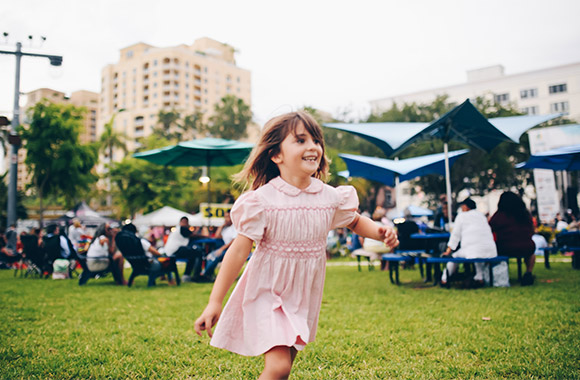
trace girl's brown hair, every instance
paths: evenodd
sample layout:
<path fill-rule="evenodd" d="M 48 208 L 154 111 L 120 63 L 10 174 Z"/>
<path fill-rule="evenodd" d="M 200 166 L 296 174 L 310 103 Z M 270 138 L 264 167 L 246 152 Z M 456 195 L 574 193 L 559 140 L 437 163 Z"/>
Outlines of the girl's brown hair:
<path fill-rule="evenodd" d="M 313 175 L 314 178 L 324 179 L 328 172 L 329 159 L 325 156 L 325 147 L 322 129 L 313 117 L 307 113 L 301 111 L 284 114 L 276 117 L 268 121 L 264 127 L 258 143 L 253 149 L 241 172 L 237 173 L 234 177 L 234 180 L 239 183 L 245 182 L 254 190 L 267 183 L 272 179 L 280 175 L 278 166 L 270 159 L 280 153 L 280 146 L 284 139 L 291 133 L 295 135 L 299 125 L 302 124 L 306 130 L 314 139 L 319 141 L 322 149 L 322 156 L 319 167 Z"/>

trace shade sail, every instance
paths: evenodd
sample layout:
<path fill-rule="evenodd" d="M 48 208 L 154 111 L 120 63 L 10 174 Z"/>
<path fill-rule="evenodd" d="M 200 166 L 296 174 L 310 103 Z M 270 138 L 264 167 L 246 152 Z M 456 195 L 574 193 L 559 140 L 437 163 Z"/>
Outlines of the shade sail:
<path fill-rule="evenodd" d="M 214 138 L 205 138 L 179 143 L 175 145 L 134 154 L 133 157 L 146 160 L 153 163 L 166 166 L 231 166 L 243 163 L 248 156 L 254 145 L 252 144 L 229 140 Z"/>
<path fill-rule="evenodd" d="M 563 116 L 562 112 L 553 114 L 543 115 L 530 115 L 516 116 L 492 118 L 488 119 L 488 121 L 514 142 L 518 143 L 523 133 L 532 128 L 538 125 L 553 119 Z"/>
<path fill-rule="evenodd" d="M 395 151 L 400 151 L 417 141 L 426 140 L 430 140 L 434 138 L 438 138 L 446 142 L 453 140 L 463 142 L 470 146 L 489 152 L 499 144 L 504 141 L 512 141 L 512 139 L 506 135 L 488 121 L 467 98 L 467 100 L 453 109 L 409 139 Z"/>
<path fill-rule="evenodd" d="M 377 123 L 327 123 L 323 126 L 344 131 L 354 134 L 372 143 L 378 147 L 384 152 L 386 156 L 391 156 L 393 152 L 397 149 L 410 138 L 418 133 L 429 125 L 429 123 L 411 122 L 381 122 Z"/>
<path fill-rule="evenodd" d="M 380 182 L 393 187 L 395 181 L 395 176 L 399 175 L 399 181 L 404 181 L 412 179 L 416 177 L 428 174 L 445 174 L 445 156 L 443 153 L 435 154 L 399 160 L 392 160 L 374 157 L 370 157 L 347 154 L 338 154 L 347 164 L 349 176 L 360 177 Z M 461 156 L 467 153 L 467 149 L 449 152 L 449 160 L 451 165 Z"/>
<path fill-rule="evenodd" d="M 543 169 L 560 170 L 573 171 L 580 170 L 580 145 L 573 145 L 554 149 L 532 155 L 526 162 L 517 164 L 515 168 L 524 169 Z"/>

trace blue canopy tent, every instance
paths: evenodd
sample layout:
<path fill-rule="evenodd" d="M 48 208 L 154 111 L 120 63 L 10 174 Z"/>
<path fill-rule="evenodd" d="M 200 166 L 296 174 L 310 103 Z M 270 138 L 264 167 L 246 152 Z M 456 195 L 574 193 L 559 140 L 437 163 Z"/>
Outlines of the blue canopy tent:
<path fill-rule="evenodd" d="M 543 122 L 559 117 L 563 114 L 499 117 L 488 120 L 467 100 L 450 111 L 439 119 L 431 123 L 370 123 L 348 124 L 330 123 L 323 126 L 347 131 L 362 137 L 378 146 L 384 152 L 387 157 L 391 157 L 417 141 L 438 138 L 442 139 L 444 143 L 444 151 L 448 152 L 448 142 L 452 140 L 460 141 L 488 152 L 503 141 L 511 141 L 517 143 L 524 132 Z M 451 198 L 451 191 L 449 169 L 447 164 L 445 175 L 446 179 L 447 197 Z M 448 205 L 451 216 L 451 201 Z"/>
<path fill-rule="evenodd" d="M 395 179 L 398 175 L 400 181 L 406 181 L 422 175 L 437 173 L 440 174 L 445 174 L 445 157 L 443 153 L 429 155 L 399 160 L 393 160 L 348 154 L 338 154 L 347 164 L 348 172 L 347 176 L 364 178 L 377 181 L 392 187 L 396 183 Z M 467 149 L 449 152 L 449 160 L 451 165 L 461 156 L 467 153 Z"/>
<path fill-rule="evenodd" d="M 522 134 L 523 134 L 528 130 L 538 125 L 553 119 L 563 116 L 562 112 L 553 114 L 543 115 L 528 115 L 491 118 L 488 121 L 514 142 L 518 143 Z"/>
<path fill-rule="evenodd" d="M 524 169 L 541 169 L 562 170 L 571 171 L 580 170 L 580 145 L 573 145 L 554 149 L 533 155 L 525 162 L 517 164 L 515 168 Z"/>
<path fill-rule="evenodd" d="M 380 122 L 376 123 L 354 123 L 350 124 L 344 123 L 327 123 L 323 126 L 344 131 L 354 134 L 372 143 L 381 149 L 387 157 L 392 156 L 393 152 L 397 149 L 410 138 L 418 133 L 429 125 L 429 123 L 415 122 Z"/>
<path fill-rule="evenodd" d="M 518 142 L 522 133 L 538 124 L 560 116 L 561 114 L 538 116 L 524 116 L 516 117 L 494 118 L 492 123 L 488 120 L 467 100 L 457 106 L 400 146 L 395 152 L 402 150 L 417 141 L 438 138 L 444 141 L 444 153 L 447 157 L 449 141 L 453 140 L 462 142 L 470 146 L 489 152 L 503 141 Z M 447 198 L 451 200 L 450 169 L 446 158 L 446 188 Z M 448 213 L 452 216 L 452 204 L 448 201 Z"/>

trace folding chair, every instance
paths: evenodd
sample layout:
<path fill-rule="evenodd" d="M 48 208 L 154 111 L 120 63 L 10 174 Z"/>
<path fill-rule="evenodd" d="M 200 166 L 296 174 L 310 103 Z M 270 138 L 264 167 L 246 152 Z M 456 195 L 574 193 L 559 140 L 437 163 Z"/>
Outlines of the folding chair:
<path fill-rule="evenodd" d="M 135 278 L 140 275 L 149 275 L 148 286 L 155 286 L 155 282 L 156 278 L 164 274 L 169 274 L 174 273 L 176 277 L 176 281 L 177 285 L 180 285 L 180 279 L 176 265 L 175 258 L 169 258 L 167 265 L 162 265 L 159 272 L 154 270 L 151 265 L 150 258 L 145 253 L 139 237 L 130 231 L 122 230 L 115 236 L 115 242 L 117 247 L 120 251 L 125 259 L 131 264 L 132 272 L 128 281 L 128 286 L 131 287 Z"/>

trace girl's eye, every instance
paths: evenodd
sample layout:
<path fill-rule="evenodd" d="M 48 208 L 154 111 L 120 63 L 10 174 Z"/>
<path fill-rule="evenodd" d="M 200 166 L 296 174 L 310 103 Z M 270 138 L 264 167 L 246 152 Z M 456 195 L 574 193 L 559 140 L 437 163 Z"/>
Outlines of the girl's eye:
<path fill-rule="evenodd" d="M 321 143 L 320 140 L 314 140 L 314 143 L 318 145 L 322 144 Z"/>
<path fill-rule="evenodd" d="M 303 143 L 306 141 L 303 139 L 297 139 L 297 142 L 299 143 Z"/>

